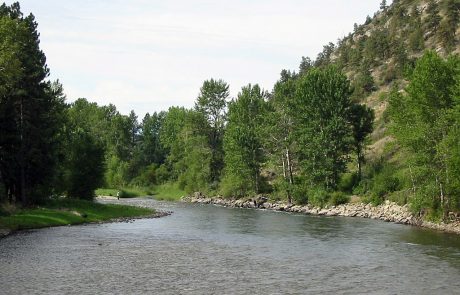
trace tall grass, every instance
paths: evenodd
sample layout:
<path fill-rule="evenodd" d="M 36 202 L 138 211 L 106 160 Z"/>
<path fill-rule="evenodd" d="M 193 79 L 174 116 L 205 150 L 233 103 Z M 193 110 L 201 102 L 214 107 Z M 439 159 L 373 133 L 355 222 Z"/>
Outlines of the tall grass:
<path fill-rule="evenodd" d="M 168 183 L 160 185 L 159 185 L 154 188 L 152 192 L 155 199 L 159 200 L 172 201 L 177 201 L 181 199 L 181 197 L 186 195 L 186 193 L 184 190 L 180 189 L 178 185 L 173 183 Z"/>
<path fill-rule="evenodd" d="M 89 201 L 70 199 L 55 199 L 47 202 L 43 205 L 39 207 L 24 209 L 19 209 L 9 212 L 9 216 L 0 216 L 0 228 L 6 228 L 12 230 L 38 228 L 74 224 L 78 224 L 92 222 L 97 222 L 126 217 L 146 216 L 156 213 L 153 209 L 111 204 L 101 204 Z"/>

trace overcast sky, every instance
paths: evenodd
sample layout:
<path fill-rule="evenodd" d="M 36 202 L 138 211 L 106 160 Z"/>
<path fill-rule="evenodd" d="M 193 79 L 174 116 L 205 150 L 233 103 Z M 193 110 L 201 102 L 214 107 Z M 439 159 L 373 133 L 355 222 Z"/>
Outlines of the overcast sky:
<path fill-rule="evenodd" d="M 380 0 L 202 0 L 196 1 L 181 0 L 21 0 L 21 6 L 24 13 L 33 12 L 38 22 L 41 35 L 41 48 L 45 52 L 51 72 L 51 79 L 60 79 L 70 102 L 81 96 L 101 104 L 113 103 L 125 115 L 132 109 L 141 117 L 147 112 L 166 110 L 171 106 L 177 105 L 189 107 L 193 105 L 203 81 L 210 78 L 222 79 L 231 85 L 231 96 L 235 97 L 243 85 L 257 83 L 267 90 L 271 90 L 282 69 L 297 70 L 302 56 L 310 56 L 313 60 L 324 45 L 345 35 L 352 31 L 354 23 L 363 23 L 367 15 L 372 15 L 378 9 Z"/>

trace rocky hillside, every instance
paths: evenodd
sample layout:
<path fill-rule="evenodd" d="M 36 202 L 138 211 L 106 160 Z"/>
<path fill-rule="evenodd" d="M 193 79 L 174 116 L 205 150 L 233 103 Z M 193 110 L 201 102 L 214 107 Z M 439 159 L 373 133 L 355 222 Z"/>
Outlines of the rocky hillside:
<path fill-rule="evenodd" d="M 354 89 L 353 99 L 363 103 L 374 109 L 376 117 L 375 129 L 372 138 L 372 143 L 368 152 L 368 158 L 373 159 L 379 158 L 384 154 L 386 143 L 393 141 L 386 133 L 385 112 L 388 106 L 387 93 L 393 86 L 402 89 L 407 83 L 406 78 L 409 76 L 417 58 L 421 56 L 425 50 L 434 50 L 443 56 L 460 52 L 459 23 L 460 0 L 396 0 L 388 7 L 385 0 L 380 3 L 380 8 L 372 17 L 368 16 L 362 25 L 355 24 L 353 32 L 334 43 L 328 43 L 313 63 L 309 58 L 303 58 L 300 67 L 300 72 L 310 64 L 321 67 L 332 63 L 342 68 L 352 82 Z"/>

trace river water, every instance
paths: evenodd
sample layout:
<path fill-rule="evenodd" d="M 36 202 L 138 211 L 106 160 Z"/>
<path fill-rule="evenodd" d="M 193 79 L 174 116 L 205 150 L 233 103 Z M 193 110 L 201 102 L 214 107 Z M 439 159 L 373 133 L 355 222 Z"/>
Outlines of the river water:
<path fill-rule="evenodd" d="M 140 204 L 174 212 L 171 216 L 155 219 L 142 219 L 133 222 L 61 227 L 21 232 L 0 240 L 0 294 L 6 294 L 460 294 L 460 236 L 440 233 L 429 230 L 359 218 L 305 216 L 278 212 L 243 209 L 233 209 L 204 205 L 159 202 L 148 199 L 129 199 L 118 202 Z"/>

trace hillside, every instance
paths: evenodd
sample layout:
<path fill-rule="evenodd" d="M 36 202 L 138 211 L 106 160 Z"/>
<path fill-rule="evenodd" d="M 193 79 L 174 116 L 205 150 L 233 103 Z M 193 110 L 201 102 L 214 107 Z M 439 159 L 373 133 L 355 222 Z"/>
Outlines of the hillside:
<path fill-rule="evenodd" d="M 375 113 L 375 128 L 371 138 L 372 142 L 367 153 L 369 159 L 374 160 L 383 155 L 385 145 L 393 140 L 386 133 L 385 113 L 388 106 L 388 93 L 393 86 L 402 89 L 407 85 L 407 79 L 417 60 L 426 50 L 433 50 L 444 57 L 450 54 L 460 54 L 460 24 L 459 20 L 460 0 L 395 0 L 389 7 L 384 0 L 380 4 L 380 9 L 371 17 L 367 17 L 365 23 L 360 25 L 355 24 L 353 32 L 334 43 L 327 44 L 312 64 L 319 67 L 331 64 L 335 64 L 344 71 L 354 86 L 353 98 L 373 109 Z M 309 63 L 311 59 L 303 58 L 300 67 L 301 72 L 305 62 Z"/>

